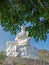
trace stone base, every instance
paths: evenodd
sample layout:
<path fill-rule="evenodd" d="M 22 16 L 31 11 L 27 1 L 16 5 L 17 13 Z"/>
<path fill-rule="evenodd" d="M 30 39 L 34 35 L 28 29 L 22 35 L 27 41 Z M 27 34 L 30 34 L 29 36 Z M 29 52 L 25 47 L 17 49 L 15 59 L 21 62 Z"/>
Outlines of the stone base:
<path fill-rule="evenodd" d="M 6 56 L 12 57 L 16 57 L 27 58 L 33 58 L 38 59 L 39 58 L 38 55 L 38 49 L 32 46 L 28 45 L 23 45 L 25 46 L 22 45 L 16 48 L 16 46 L 14 46 L 10 49 L 12 49 L 11 54 L 9 51 L 8 56 L 6 53 Z"/>

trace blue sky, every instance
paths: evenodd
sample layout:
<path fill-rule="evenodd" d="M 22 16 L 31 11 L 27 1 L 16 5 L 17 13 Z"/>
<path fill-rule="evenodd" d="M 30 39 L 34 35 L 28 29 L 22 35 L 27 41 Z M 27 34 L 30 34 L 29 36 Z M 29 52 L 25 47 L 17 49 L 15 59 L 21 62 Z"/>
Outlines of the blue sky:
<path fill-rule="evenodd" d="M 1 27 L 0 25 L 0 50 L 5 50 L 6 48 L 6 42 L 9 41 L 15 40 L 15 36 L 12 36 L 9 32 L 5 32 Z M 47 42 L 42 41 L 36 42 L 35 41 L 32 37 L 30 40 L 30 44 L 33 46 L 38 48 L 39 49 L 44 49 L 49 50 L 49 34 L 46 36 L 48 37 L 46 41 Z"/>

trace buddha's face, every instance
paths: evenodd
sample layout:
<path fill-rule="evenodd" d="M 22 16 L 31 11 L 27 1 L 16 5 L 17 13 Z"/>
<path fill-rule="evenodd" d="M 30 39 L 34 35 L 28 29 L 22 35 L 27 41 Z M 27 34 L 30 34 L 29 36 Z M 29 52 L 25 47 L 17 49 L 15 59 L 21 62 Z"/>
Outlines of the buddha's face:
<path fill-rule="evenodd" d="M 25 30 L 25 26 L 21 26 L 21 31 L 24 32 Z"/>

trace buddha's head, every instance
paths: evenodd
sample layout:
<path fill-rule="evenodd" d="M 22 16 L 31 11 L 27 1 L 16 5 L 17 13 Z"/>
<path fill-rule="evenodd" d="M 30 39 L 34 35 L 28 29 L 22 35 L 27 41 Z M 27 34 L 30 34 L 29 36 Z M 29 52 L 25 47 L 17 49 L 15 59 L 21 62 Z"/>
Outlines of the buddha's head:
<path fill-rule="evenodd" d="M 25 32 L 25 27 L 26 29 L 25 25 L 22 25 L 21 27 L 21 31 L 24 32 Z"/>

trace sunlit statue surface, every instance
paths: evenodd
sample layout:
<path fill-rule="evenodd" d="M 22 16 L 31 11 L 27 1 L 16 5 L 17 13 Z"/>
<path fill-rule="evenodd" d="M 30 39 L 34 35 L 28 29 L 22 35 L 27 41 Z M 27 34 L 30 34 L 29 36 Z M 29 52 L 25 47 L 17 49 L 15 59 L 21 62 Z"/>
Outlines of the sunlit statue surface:
<path fill-rule="evenodd" d="M 16 39 L 15 37 L 15 41 L 19 42 L 18 43 L 18 45 L 29 45 L 30 37 L 28 39 L 28 32 L 25 31 L 25 25 L 21 26 L 21 32 L 17 34 Z"/>
<path fill-rule="evenodd" d="M 37 60 L 38 56 L 38 49 L 34 47 L 33 48 L 30 44 L 30 37 L 28 37 L 28 33 L 29 32 L 25 31 L 25 29 L 26 28 L 24 24 L 22 27 L 21 25 L 21 32 L 17 34 L 16 39 L 15 37 L 15 41 L 8 41 L 6 44 L 7 48 L 6 51 L 6 55 L 10 57 L 15 57 L 18 56 L 16 57 L 29 58 L 36 58 Z"/>

